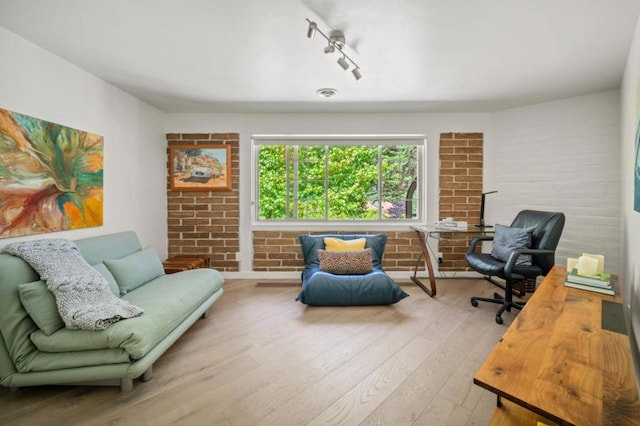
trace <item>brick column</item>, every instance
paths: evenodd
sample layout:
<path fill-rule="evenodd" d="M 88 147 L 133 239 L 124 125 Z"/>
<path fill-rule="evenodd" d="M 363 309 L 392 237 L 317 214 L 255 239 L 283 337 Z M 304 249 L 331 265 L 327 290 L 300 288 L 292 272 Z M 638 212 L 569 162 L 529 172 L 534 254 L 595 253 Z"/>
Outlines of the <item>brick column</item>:
<path fill-rule="evenodd" d="M 440 176 L 439 219 L 452 216 L 455 220 L 468 222 L 470 229 L 474 225 L 479 223 L 481 198 L 483 187 L 483 133 L 441 133 L 440 138 Z M 440 241 L 439 250 L 443 255 L 443 260 L 438 270 L 468 270 L 464 257 L 468 246 L 468 240 L 464 241 Z"/>
<path fill-rule="evenodd" d="M 212 267 L 221 271 L 239 271 L 239 266 L 235 256 L 239 249 L 239 197 L 238 192 L 239 172 L 239 134 L 235 133 L 221 134 L 171 133 L 166 135 L 168 146 L 174 144 L 231 144 L 232 170 L 232 191 L 171 191 L 169 184 L 169 166 L 167 162 L 168 243 L 169 257 L 182 254 L 192 254 L 207 255 L 210 259 Z M 167 160 L 169 158 L 167 147 Z"/>

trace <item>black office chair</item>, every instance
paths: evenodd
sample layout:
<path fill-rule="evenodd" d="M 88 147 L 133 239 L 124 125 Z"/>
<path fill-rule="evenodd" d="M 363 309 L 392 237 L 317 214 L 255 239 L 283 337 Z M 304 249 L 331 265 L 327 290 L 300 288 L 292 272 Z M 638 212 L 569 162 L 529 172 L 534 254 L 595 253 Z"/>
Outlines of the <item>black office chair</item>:
<path fill-rule="evenodd" d="M 472 239 L 465 258 L 469 266 L 474 270 L 490 278 L 495 276 L 506 280 L 504 297 L 496 293 L 493 298 L 471 297 L 471 306 L 478 307 L 478 300 L 502 305 L 496 313 L 495 319 L 498 324 L 503 324 L 502 313 L 506 311 L 510 312 L 511 308 L 522 309 L 524 303 L 513 301 L 513 293 L 515 285 L 527 279 L 534 279 L 540 275 L 546 275 L 555 263 L 555 251 L 564 228 L 565 218 L 564 213 L 559 213 L 529 210 L 524 210 L 519 213 L 511 224 L 511 228 L 519 228 L 532 229 L 531 240 L 531 248 L 516 249 L 512 251 L 506 262 L 498 259 L 487 253 L 476 253 L 476 247 L 479 242 L 493 240 L 494 236 L 482 236 Z M 531 265 L 522 266 L 516 264 L 519 256 L 531 254 Z"/>

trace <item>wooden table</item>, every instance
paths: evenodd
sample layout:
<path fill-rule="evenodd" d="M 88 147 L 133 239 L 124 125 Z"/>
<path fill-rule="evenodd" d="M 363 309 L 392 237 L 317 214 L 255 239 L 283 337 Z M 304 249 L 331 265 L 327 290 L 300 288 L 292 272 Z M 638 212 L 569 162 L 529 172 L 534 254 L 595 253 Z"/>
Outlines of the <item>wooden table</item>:
<path fill-rule="evenodd" d="M 640 425 L 640 406 L 627 334 L 602 329 L 602 301 L 621 302 L 620 283 L 616 276 L 617 296 L 611 296 L 565 287 L 563 283 L 567 273 L 565 268 L 555 266 L 550 272 L 516 318 L 475 376 L 474 383 L 497 394 L 500 406 L 500 398 L 504 398 L 552 421 L 562 424 L 587 425 Z M 502 424 L 519 424 L 504 422 L 506 411 L 518 412 L 508 408 L 504 410 L 499 406 L 494 417 L 502 420 Z"/>
<path fill-rule="evenodd" d="M 202 268 L 210 268 L 210 260 L 208 256 L 202 255 L 178 255 L 167 259 L 162 263 L 166 274 L 170 274 L 187 270 Z"/>

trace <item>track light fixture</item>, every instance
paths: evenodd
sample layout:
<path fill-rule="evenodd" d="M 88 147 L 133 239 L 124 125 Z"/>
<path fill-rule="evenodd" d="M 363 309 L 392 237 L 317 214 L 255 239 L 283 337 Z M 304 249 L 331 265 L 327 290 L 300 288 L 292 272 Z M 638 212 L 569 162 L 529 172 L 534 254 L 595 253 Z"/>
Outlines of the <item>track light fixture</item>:
<path fill-rule="evenodd" d="M 345 71 L 349 69 L 351 63 L 353 67 L 352 74 L 356 80 L 360 80 L 362 77 L 359 67 L 343 50 L 345 45 L 345 38 L 342 31 L 336 30 L 331 31 L 328 36 L 320 30 L 315 22 L 311 21 L 307 18 L 306 20 L 308 23 L 307 38 L 313 38 L 317 32 L 318 33 L 327 40 L 328 44 L 324 49 L 325 54 L 333 53 L 337 50 L 341 56 L 337 61 L 337 62 Z"/>

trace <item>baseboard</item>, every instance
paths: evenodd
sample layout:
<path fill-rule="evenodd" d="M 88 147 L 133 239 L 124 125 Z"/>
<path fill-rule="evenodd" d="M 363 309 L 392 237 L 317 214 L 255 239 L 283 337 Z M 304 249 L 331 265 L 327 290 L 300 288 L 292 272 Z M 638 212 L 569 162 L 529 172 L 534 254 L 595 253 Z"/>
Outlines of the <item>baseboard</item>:
<path fill-rule="evenodd" d="M 222 273 L 225 279 L 247 279 L 266 280 L 289 279 L 293 279 L 300 280 L 301 276 L 301 272 L 294 271 L 290 272 L 275 271 L 273 272 L 240 271 L 238 272 L 224 272 Z M 445 271 L 440 272 L 436 272 L 434 276 L 438 279 L 467 278 L 481 278 L 481 275 L 473 271 Z M 399 280 L 410 279 L 414 272 L 404 271 L 387 271 L 388 275 L 395 280 Z M 427 277 L 427 273 L 418 273 L 418 277 L 422 279 Z"/>

